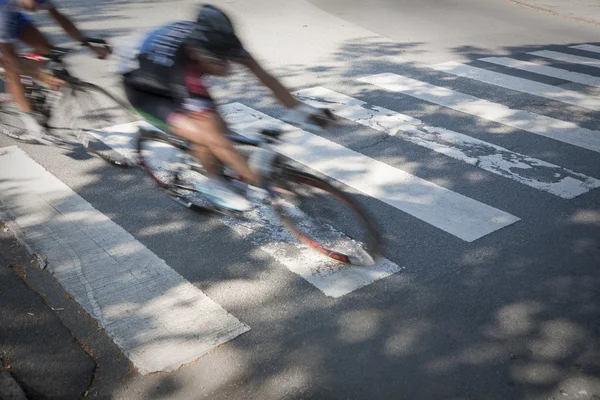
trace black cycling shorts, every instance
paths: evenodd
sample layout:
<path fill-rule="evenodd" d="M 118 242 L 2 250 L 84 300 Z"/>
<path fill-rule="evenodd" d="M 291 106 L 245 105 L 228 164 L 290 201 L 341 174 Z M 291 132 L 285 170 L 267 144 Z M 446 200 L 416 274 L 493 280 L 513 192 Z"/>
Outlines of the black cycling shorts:
<path fill-rule="evenodd" d="M 184 104 L 184 102 L 175 98 L 158 94 L 145 90 L 124 81 L 125 94 L 128 100 L 138 113 L 152 124 L 161 126 L 156 126 L 159 128 L 166 128 L 169 124 L 169 118 L 174 114 L 184 114 L 189 112 L 208 111 L 214 111 L 215 107 L 211 98 L 198 98 L 188 99 L 192 104 Z"/>

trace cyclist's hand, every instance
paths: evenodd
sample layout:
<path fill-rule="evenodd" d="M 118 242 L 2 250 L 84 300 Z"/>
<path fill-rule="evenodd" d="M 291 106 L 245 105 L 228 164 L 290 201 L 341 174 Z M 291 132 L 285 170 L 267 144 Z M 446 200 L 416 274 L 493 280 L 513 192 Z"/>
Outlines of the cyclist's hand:
<path fill-rule="evenodd" d="M 284 118 L 284 120 L 301 127 L 324 128 L 328 128 L 334 123 L 335 119 L 331 111 L 327 109 L 317 108 L 304 103 L 300 103 L 291 109 Z"/>
<path fill-rule="evenodd" d="M 98 59 L 105 59 L 112 53 L 112 49 L 109 45 L 104 39 L 100 38 L 94 38 L 88 37 L 83 40 L 81 44 L 96 53 Z"/>
<path fill-rule="evenodd" d="M 328 128 L 334 123 L 335 119 L 333 115 L 329 109 L 316 109 L 317 111 L 308 117 L 309 122 L 313 123 L 317 125 L 322 128 Z"/>
<path fill-rule="evenodd" d="M 99 59 L 105 59 L 111 54 L 109 49 L 105 47 L 95 46 L 92 45 L 91 49 L 96 53 Z"/>
<path fill-rule="evenodd" d="M 67 82 L 63 80 L 48 72 L 43 72 L 43 71 L 39 73 L 38 78 L 39 81 L 46 84 L 47 85 L 53 90 L 59 90 L 59 89 L 67 84 Z"/>

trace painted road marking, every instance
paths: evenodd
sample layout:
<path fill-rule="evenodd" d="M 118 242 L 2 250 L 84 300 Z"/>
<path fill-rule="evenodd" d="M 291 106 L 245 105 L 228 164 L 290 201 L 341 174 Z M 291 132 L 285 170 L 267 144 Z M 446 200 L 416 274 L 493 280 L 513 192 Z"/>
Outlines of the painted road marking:
<path fill-rule="evenodd" d="M 583 65 L 600 68 L 600 59 L 596 59 L 592 58 L 575 55 L 553 51 L 547 50 L 542 50 L 540 51 L 529 52 L 528 54 L 551 59 L 559 61 Z"/>
<path fill-rule="evenodd" d="M 453 131 L 437 127 L 427 126 L 420 120 L 381 107 L 368 105 L 364 102 L 321 87 L 297 91 L 296 94 L 302 101 L 314 106 L 328 108 L 337 115 L 373 129 L 377 130 L 451 157 L 529 186 L 564 198 L 571 199 L 600 186 L 600 180 L 586 176 L 547 162 L 520 154 L 490 143 Z"/>
<path fill-rule="evenodd" d="M 570 46 L 570 48 L 587 51 L 596 53 L 600 53 L 600 46 L 591 45 L 587 44 L 584 44 L 580 45 Z"/>
<path fill-rule="evenodd" d="M 127 232 L 95 208 L 16 146 L 0 148 L 0 211 L 4 210 L 3 216 L 20 235 L 29 248 L 47 258 L 47 266 L 61 284 L 106 331 L 111 338 L 123 351 L 141 373 L 175 370 L 182 365 L 193 361 L 209 351 L 249 330 L 248 326 L 241 322 L 187 281 Z"/>
<path fill-rule="evenodd" d="M 596 96 L 592 96 L 550 85 L 500 73 L 455 62 L 448 62 L 430 66 L 432 69 L 482 82 L 512 90 L 534 95 L 540 97 L 573 105 L 597 111 L 600 110 L 600 99 Z"/>
<path fill-rule="evenodd" d="M 511 109 L 501 104 L 495 103 L 445 88 L 391 73 L 385 73 L 361 78 L 360 81 L 374 85 L 391 92 L 401 93 L 442 106 L 519 129 L 542 136 L 596 152 L 600 152 L 600 131 L 595 131 L 580 127 L 573 123 L 560 120 L 521 110 Z"/>
<path fill-rule="evenodd" d="M 234 103 L 221 107 L 221 111 L 233 130 L 247 136 L 246 131 L 269 125 L 286 132 L 285 142 L 277 148 L 280 153 L 296 161 L 413 216 L 463 240 L 471 242 L 519 220 L 517 217 L 437 185 L 337 144 L 321 137 L 299 129 L 239 103 Z"/>
<path fill-rule="evenodd" d="M 600 77 L 593 76 L 585 74 L 534 63 L 531 62 L 518 60 L 505 57 L 488 57 L 479 59 L 479 61 L 482 61 L 521 70 L 531 72 L 564 80 L 590 86 L 600 87 Z"/>
<path fill-rule="evenodd" d="M 326 296 L 338 298 L 386 277 L 399 271 L 404 268 L 385 258 L 379 258 L 377 265 L 365 267 L 350 266 L 334 261 L 299 243 L 282 225 L 278 217 L 270 205 L 260 198 L 254 198 L 255 202 L 259 206 L 252 211 L 244 214 L 244 219 L 222 216 L 221 220 L 240 237 L 250 241 L 263 251 L 278 261 L 288 269 L 301 277 L 323 292 Z M 156 129 L 142 122 L 121 125 L 94 132 L 96 137 L 126 157 L 135 158 L 134 145 L 136 133 L 140 124 L 144 125 L 146 129 Z M 153 151 L 153 156 L 167 159 L 171 156 L 168 146 L 162 146 Z"/>

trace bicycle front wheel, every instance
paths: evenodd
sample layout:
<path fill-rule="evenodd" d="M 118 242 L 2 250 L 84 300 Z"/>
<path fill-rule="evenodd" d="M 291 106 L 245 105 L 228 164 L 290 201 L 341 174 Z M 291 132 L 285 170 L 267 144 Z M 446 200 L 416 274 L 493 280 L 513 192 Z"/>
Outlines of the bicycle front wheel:
<path fill-rule="evenodd" d="M 380 247 L 380 237 L 376 226 L 373 220 L 350 196 L 327 181 L 307 173 L 287 167 L 282 170 L 280 178 L 271 190 L 273 198 L 273 206 L 286 228 L 292 232 L 299 241 L 333 259 L 348 264 L 366 266 L 375 264 L 377 253 Z"/>
<path fill-rule="evenodd" d="M 136 121 L 139 119 L 133 112 L 125 101 L 121 100 L 106 90 L 96 85 L 85 82 L 76 82 L 64 90 L 63 98 L 60 105 L 65 108 L 64 115 L 68 115 L 68 120 L 71 129 L 77 132 L 87 131 L 100 130 Z"/>
<path fill-rule="evenodd" d="M 123 167 L 129 167 L 132 163 L 130 159 L 133 155 L 129 143 L 121 143 L 125 136 L 119 136 L 115 143 L 111 143 L 110 132 L 119 126 L 131 123 L 138 119 L 129 108 L 128 104 L 114 96 L 103 88 L 87 82 L 75 82 L 63 90 L 63 95 L 59 106 L 62 112 L 53 109 L 53 114 L 68 124 L 67 135 L 61 138 L 69 142 L 69 137 L 74 137 L 78 143 L 83 144 L 88 153 L 98 156 L 108 162 Z M 61 128 L 55 128 L 53 132 L 59 132 Z"/>
<path fill-rule="evenodd" d="M 23 143 L 38 143 L 35 137 L 31 135 L 28 131 L 19 115 L 19 111 L 15 103 L 7 99 L 0 99 L 0 133 L 1 133 L 13 139 Z"/>

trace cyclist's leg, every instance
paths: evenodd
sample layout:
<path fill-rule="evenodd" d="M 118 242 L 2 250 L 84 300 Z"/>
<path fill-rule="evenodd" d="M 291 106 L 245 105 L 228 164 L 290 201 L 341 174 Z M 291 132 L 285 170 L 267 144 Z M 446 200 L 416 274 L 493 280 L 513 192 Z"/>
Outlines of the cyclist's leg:
<path fill-rule="evenodd" d="M 5 89 L 12 97 L 17 104 L 22 112 L 31 112 L 31 108 L 25 94 L 23 86 L 20 79 L 17 79 L 18 74 L 22 74 L 22 69 L 20 61 L 15 52 L 15 43 L 18 39 L 19 28 L 23 18 L 23 14 L 12 10 L 8 12 L 4 12 L 3 18 L 0 22 L 0 34 L 2 38 L 2 47 L 0 50 L 0 55 L 2 59 L 3 68 L 6 68 L 5 77 Z"/>
<path fill-rule="evenodd" d="M 18 38 L 26 44 L 34 49 L 34 51 L 42 55 L 50 55 L 52 46 L 48 40 L 39 30 L 28 17 L 20 12 L 19 22 L 17 26 L 17 32 Z M 33 60 L 21 59 L 21 66 L 22 74 L 35 77 L 43 81 L 51 87 L 56 90 L 65 84 L 65 82 L 51 74 L 40 74 L 45 62 L 41 62 Z"/>
<path fill-rule="evenodd" d="M 38 53 L 42 55 L 49 55 L 51 51 L 52 46 L 48 40 L 31 21 L 28 17 L 21 13 L 19 13 L 19 21 L 17 25 L 17 34 L 19 39 L 32 48 Z"/>
<path fill-rule="evenodd" d="M 256 185 L 260 183 L 260 176 L 250 169 L 246 160 L 234 147 L 230 140 L 225 135 L 225 131 L 222 126 L 222 121 L 216 111 L 208 110 L 203 112 L 191 113 L 175 113 L 169 116 L 169 123 L 172 127 L 174 133 L 189 140 L 198 146 L 195 150 L 195 154 L 201 159 L 206 157 L 206 151 L 210 153 L 220 161 L 238 173 L 243 179 L 252 184 Z M 202 150 L 203 146 L 207 150 Z"/>
<path fill-rule="evenodd" d="M 180 104 L 174 99 L 154 94 L 141 90 L 125 82 L 125 91 L 127 98 L 140 114 L 162 129 L 170 131 L 188 140 L 194 144 L 194 154 L 203 165 L 209 176 L 219 176 L 223 163 L 236 172 L 249 183 L 257 185 L 260 181 L 260 176 L 250 169 L 247 162 L 225 135 L 225 128 L 221 118 L 214 110 L 208 109 L 204 111 L 193 113 L 181 109 Z"/>
<path fill-rule="evenodd" d="M 51 45 L 46 38 L 37 28 L 25 14 L 18 12 L 15 17 L 16 19 L 14 26 L 14 31 L 13 36 L 31 47 L 37 52 L 43 55 L 49 55 L 51 50 Z M 39 77 L 39 73 L 43 64 L 38 61 L 22 59 L 19 59 L 19 68 L 21 75 L 36 77 Z M 10 81 L 6 82 L 8 92 L 12 93 L 19 88 L 11 87 L 16 84 Z M 49 83 L 52 83 L 56 86 L 60 85 L 63 82 L 55 81 Z"/>
<path fill-rule="evenodd" d="M 203 133 L 217 130 L 207 122 L 213 117 L 209 114 L 200 116 L 189 115 L 180 111 L 178 102 L 174 99 L 141 91 L 125 83 L 125 92 L 130 102 L 141 115 L 161 129 L 177 133 L 192 142 L 195 155 L 205 167 L 209 179 L 205 182 L 198 182 L 195 186 L 197 191 L 201 192 L 215 205 L 235 211 L 246 211 L 252 208 L 252 204 L 243 196 L 233 190 L 220 176 L 221 160 L 233 169 L 241 163 L 242 167 L 237 172 L 251 183 L 259 183 L 256 178 L 245 164 L 249 172 L 244 176 L 244 159 L 233 147 L 222 134 L 222 139 L 215 139 Z M 230 146 L 233 157 L 224 156 L 221 147 Z M 174 121 L 175 126 L 171 125 L 171 121 Z"/>

